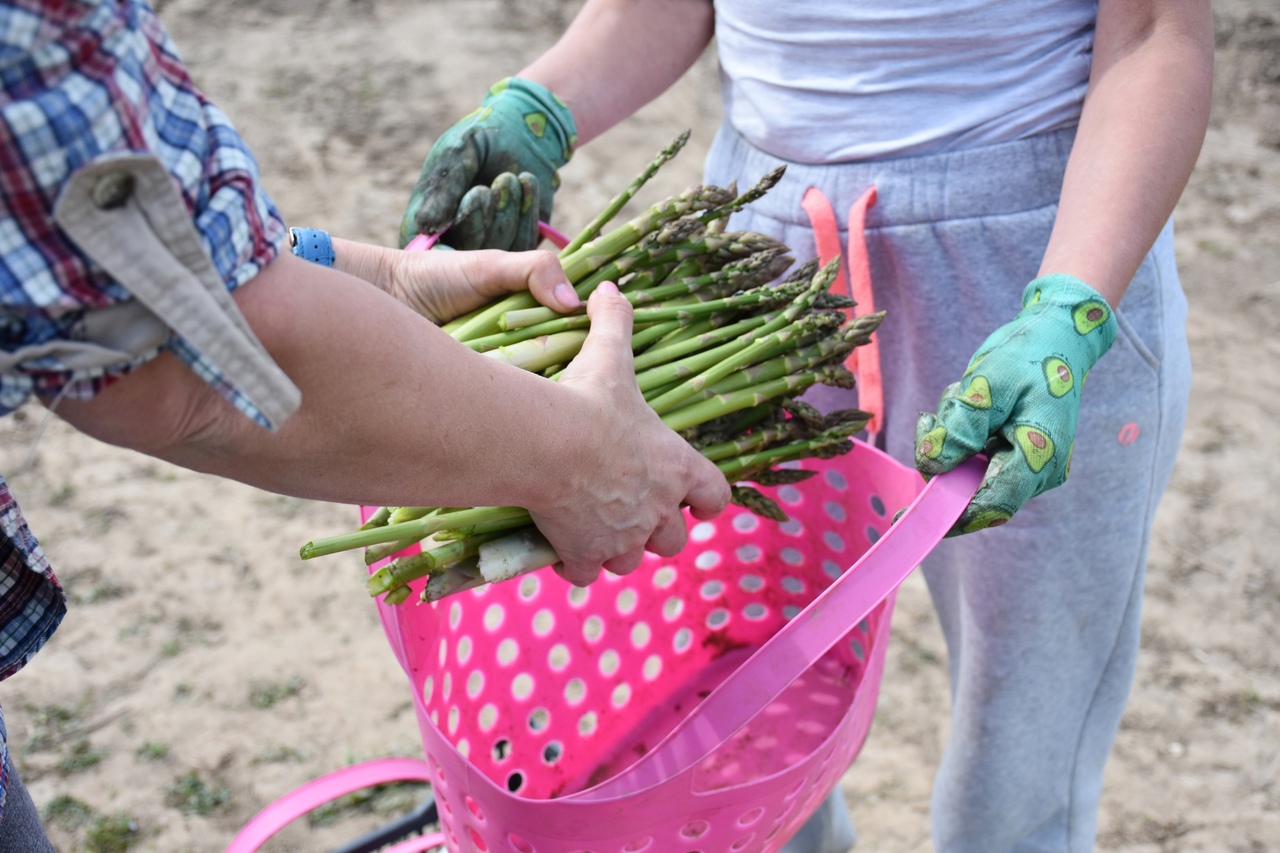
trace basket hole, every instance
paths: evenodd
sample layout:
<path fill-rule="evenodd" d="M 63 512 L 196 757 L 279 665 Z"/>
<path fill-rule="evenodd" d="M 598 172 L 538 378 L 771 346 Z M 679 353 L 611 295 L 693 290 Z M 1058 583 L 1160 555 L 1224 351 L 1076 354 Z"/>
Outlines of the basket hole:
<path fill-rule="evenodd" d="M 466 829 L 472 843 L 477 850 L 484 851 L 488 850 L 487 844 L 481 835 L 477 832 L 475 828 L 468 826 Z"/>
<path fill-rule="evenodd" d="M 824 503 L 824 510 L 827 516 L 832 520 L 836 522 L 844 522 L 847 518 L 847 513 L 844 507 L 836 501 L 828 501 Z"/>
<path fill-rule="evenodd" d="M 691 541 L 698 542 L 706 541 L 714 537 L 716 533 L 716 528 L 714 524 L 710 522 L 704 521 L 696 524 L 690 531 L 689 537 Z"/>
<path fill-rule="evenodd" d="M 804 592 L 805 586 L 802 580 L 793 576 L 785 576 L 781 582 L 783 589 L 792 594 L 799 594 Z"/>
<path fill-rule="evenodd" d="M 539 636 L 544 636 L 551 632 L 555 625 L 555 619 L 553 613 L 547 609 L 542 609 L 537 612 L 534 617 L 532 623 L 532 627 L 535 634 Z"/>
<path fill-rule="evenodd" d="M 787 504 L 794 505 L 799 504 L 802 500 L 802 493 L 793 485 L 784 485 L 777 490 L 777 496 L 780 502 Z"/>
<path fill-rule="evenodd" d="M 733 518 L 732 525 L 735 530 L 744 533 L 750 533 L 757 529 L 759 522 L 758 518 L 753 514 L 749 512 L 741 512 Z"/>
<path fill-rule="evenodd" d="M 625 615 L 629 614 L 635 609 L 638 598 L 637 594 L 634 589 L 627 588 L 621 591 L 618 595 L 616 601 L 616 608 L 619 614 Z"/>
<path fill-rule="evenodd" d="M 729 611 L 723 608 L 716 608 L 709 613 L 706 622 L 707 626 L 712 629 L 719 629 L 728 623 L 730 618 Z"/>
<path fill-rule="evenodd" d="M 535 575 L 525 575 L 521 580 L 519 588 L 519 594 L 521 598 L 527 601 L 532 600 L 536 595 L 540 588 L 540 581 Z"/>
<path fill-rule="evenodd" d="M 799 549 L 792 547 L 788 547 L 781 550 L 779 555 L 783 562 L 793 566 L 801 566 L 804 562 L 804 555 Z"/>
<path fill-rule="evenodd" d="M 828 469 L 824 474 L 827 483 L 833 488 L 839 491 L 843 491 L 847 489 L 848 485 L 847 481 L 843 474 L 837 470 L 833 469 Z"/>
<path fill-rule="evenodd" d="M 552 741 L 545 746 L 542 753 L 543 761 L 549 765 L 553 765 L 559 761 L 563 754 L 563 747 L 561 743 L 557 741 Z"/>
<path fill-rule="evenodd" d="M 458 741 L 456 748 L 463 758 L 469 758 L 470 748 L 470 744 L 468 739 L 464 738 Z"/>
<path fill-rule="evenodd" d="M 634 648 L 644 648 L 650 641 L 652 633 L 649 625 L 645 622 L 639 622 L 632 626 L 631 635 L 631 643 Z"/>
<path fill-rule="evenodd" d="M 524 787 L 525 779 L 523 772 L 517 770 L 508 775 L 506 782 L 507 789 L 512 793 L 517 793 Z"/>
<path fill-rule="evenodd" d="M 535 684 L 532 675 L 528 673 L 520 673 L 513 679 L 511 687 L 512 695 L 516 700 L 521 701 L 525 700 L 532 694 Z"/>
<path fill-rule="evenodd" d="M 829 560 L 824 560 L 822 564 L 823 571 L 832 579 L 837 579 L 843 574 L 843 570 L 840 565 L 833 561 Z"/>
<path fill-rule="evenodd" d="M 685 825 L 680 831 L 680 836 L 685 839 L 693 840 L 702 837 L 710 828 L 709 823 L 703 820 L 694 820 Z"/>
<path fill-rule="evenodd" d="M 434 687 L 434 677 L 428 674 L 423 683 L 423 695 L 424 703 L 430 703 L 433 695 Z"/>
<path fill-rule="evenodd" d="M 875 527 L 868 525 L 865 532 L 867 539 L 870 544 L 874 544 L 881 538 L 881 534 Z"/>
<path fill-rule="evenodd" d="M 724 586 L 723 582 L 716 580 L 711 580 L 703 584 L 700 591 L 701 597 L 705 600 L 710 600 L 715 598 L 723 592 Z"/>
<path fill-rule="evenodd" d="M 630 700 L 632 691 L 630 685 L 625 682 L 621 682 L 613 690 L 611 699 L 612 705 L 616 708 L 621 708 L 626 706 Z"/>
<path fill-rule="evenodd" d="M 494 761 L 500 763 L 506 760 L 511 752 L 511 742 L 505 738 L 501 738 L 494 742 L 491 752 Z"/>
<path fill-rule="evenodd" d="M 783 607 L 783 614 L 785 619 L 791 620 L 801 612 L 801 608 L 793 605 L 787 605 Z"/>
<path fill-rule="evenodd" d="M 506 638 L 499 643 L 496 655 L 497 662 L 502 666 L 510 665 L 518 657 L 518 645 L 514 639 L 510 638 Z"/>
<path fill-rule="evenodd" d="M 519 853 L 536 853 L 534 846 L 524 838 L 514 833 L 508 834 L 508 840 L 512 847 Z"/>
<path fill-rule="evenodd" d="M 571 586 L 568 593 L 568 599 L 570 604 L 575 607 L 579 607 L 585 603 L 589 597 L 589 590 L 584 587 Z"/>
<path fill-rule="evenodd" d="M 756 592 L 760 590 L 764 587 L 764 581 L 761 576 L 753 574 L 747 574 L 740 577 L 739 584 L 742 589 L 747 592 Z"/>
<path fill-rule="evenodd" d="M 452 672 L 446 671 L 442 679 L 442 699 L 447 701 L 450 697 L 452 692 Z"/>
<path fill-rule="evenodd" d="M 570 653 L 568 647 L 563 644 L 557 644 L 551 648 L 548 654 L 548 665 L 552 670 L 559 671 L 567 667 L 571 659 Z"/>
<path fill-rule="evenodd" d="M 460 720 L 460 709 L 455 705 L 448 710 L 447 725 L 448 731 L 450 735 L 455 734 Z"/>
<path fill-rule="evenodd" d="M 533 732 L 538 732 L 547 728 L 550 716 L 548 710 L 544 708 L 536 708 L 530 714 L 528 720 L 528 727 Z"/>
<path fill-rule="evenodd" d="M 450 606 L 448 620 L 450 628 L 456 628 L 460 622 L 462 613 L 460 603 L 456 601 Z"/>
<path fill-rule="evenodd" d="M 659 676 L 662 670 L 662 658 L 658 655 L 654 654 L 649 656 L 645 661 L 642 667 L 642 673 L 645 679 L 652 681 Z"/>
<path fill-rule="evenodd" d="M 804 532 L 804 528 L 802 524 L 798 519 L 790 518 L 778 525 L 778 529 L 782 532 L 793 537 L 801 536 Z"/>
<path fill-rule="evenodd" d="M 584 736 L 588 736 L 594 733 L 598 726 L 598 719 L 597 714 L 593 711 L 588 711 L 581 716 L 578 722 L 578 730 L 580 735 Z"/>
<path fill-rule="evenodd" d="M 505 614 L 504 608 L 499 604 L 491 604 L 485 611 L 483 618 L 483 623 L 485 628 L 490 631 L 495 631 L 501 626 L 504 620 Z"/>
<path fill-rule="evenodd" d="M 861 643 L 857 639 L 851 640 L 851 651 L 857 660 L 861 661 L 865 660 L 865 651 Z"/>
<path fill-rule="evenodd" d="M 695 566 L 700 570 L 709 570 L 718 566 L 721 561 L 721 554 L 717 551 L 709 550 L 699 553 L 695 559 Z"/>
<path fill-rule="evenodd" d="M 482 731 L 490 731 L 496 723 L 498 718 L 498 711 L 496 706 L 491 703 L 486 703 L 480 710 L 478 714 L 478 725 Z"/>
<path fill-rule="evenodd" d="M 656 571 L 653 576 L 653 584 L 656 588 L 663 589 L 670 587 L 675 581 L 677 575 L 675 569 L 670 566 L 663 566 Z"/>
<path fill-rule="evenodd" d="M 483 690 L 484 682 L 484 674 L 479 670 L 474 670 L 468 676 L 466 689 L 469 698 L 475 698 Z"/>
<path fill-rule="evenodd" d="M 447 638 L 441 638 L 438 650 L 438 663 L 440 667 L 443 667 L 448 655 L 448 643 Z"/>
<path fill-rule="evenodd" d="M 465 802 L 468 809 L 475 818 L 482 822 L 485 820 L 483 812 L 478 803 L 468 794 L 465 798 Z"/>
<path fill-rule="evenodd" d="M 886 507 L 882 499 L 877 495 L 873 494 L 870 498 L 870 505 L 874 513 L 879 516 L 884 517 L 886 514 Z"/>
<path fill-rule="evenodd" d="M 617 651 L 612 649 L 608 649 L 601 654 L 599 661 L 599 670 L 601 674 L 607 677 L 615 674 L 618 670 L 620 666 L 620 657 Z"/>
<path fill-rule="evenodd" d="M 665 619 L 671 621 L 679 617 L 683 611 L 684 607 L 684 602 L 682 598 L 674 596 L 666 600 L 663 606 L 663 614 Z"/>
<path fill-rule="evenodd" d="M 583 628 L 583 636 L 590 642 L 594 642 L 600 639 L 604 632 L 604 623 L 602 618 L 596 615 L 592 615 L 585 620 Z"/>
<path fill-rule="evenodd" d="M 564 691 L 566 702 L 571 705 L 575 705 L 581 702 L 585 698 L 586 692 L 586 685 L 582 678 L 572 678 L 566 685 Z"/>
<path fill-rule="evenodd" d="M 846 545 L 845 540 L 841 535 L 834 531 L 824 531 L 823 536 L 824 544 L 831 550 L 837 552 L 844 552 Z"/>
<path fill-rule="evenodd" d="M 675 634 L 673 640 L 673 646 L 675 650 L 680 653 L 684 652 L 690 647 L 692 640 L 692 632 L 687 628 L 681 628 Z"/>
<path fill-rule="evenodd" d="M 757 602 L 753 602 L 744 607 L 743 612 L 744 617 L 753 621 L 758 621 L 765 618 L 768 612 L 767 608 L 764 605 Z"/>
<path fill-rule="evenodd" d="M 631 840 L 622 849 L 624 853 L 640 853 L 650 847 L 653 843 L 653 839 L 650 835 Z"/>
<path fill-rule="evenodd" d="M 747 544 L 741 546 L 736 550 L 735 555 L 739 562 L 746 563 L 757 562 L 762 558 L 763 554 L 762 550 L 757 546 L 753 544 Z"/>
<path fill-rule="evenodd" d="M 464 664 L 469 660 L 473 645 L 470 636 L 463 636 L 458 641 L 456 649 L 456 657 L 459 664 Z"/>
<path fill-rule="evenodd" d="M 755 837 L 754 832 L 742 838 L 737 839 L 731 844 L 730 849 L 732 851 L 737 851 L 741 850 L 747 846 L 753 841 Z"/>

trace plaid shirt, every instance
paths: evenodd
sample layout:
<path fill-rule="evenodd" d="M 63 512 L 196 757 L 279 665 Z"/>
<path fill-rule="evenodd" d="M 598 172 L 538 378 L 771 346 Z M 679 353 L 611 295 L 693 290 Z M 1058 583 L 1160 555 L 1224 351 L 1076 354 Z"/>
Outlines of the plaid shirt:
<path fill-rule="evenodd" d="M 157 17 L 143 0 L 20 0 L 0 4 L 0 352 L 74 337 L 86 311 L 130 300 L 130 293 L 74 245 L 52 220 L 53 206 L 64 183 L 76 169 L 106 153 L 145 153 L 160 159 L 177 183 L 205 248 L 230 291 L 248 281 L 275 258 L 287 234 L 278 212 L 260 187 L 256 162 L 226 117 L 196 89 Z M 0 680 L 19 670 L 51 635 L 66 610 L 65 596 L 4 481 L 0 477 Z M 33 395 L 87 399 L 157 354 L 149 351 L 120 364 L 76 372 L 49 356 L 25 360 L 0 377 L 0 416 L 15 410 Z M 181 338 L 172 334 L 165 346 L 246 415 L 266 426 L 264 415 L 205 358 Z M 0 723 L 0 816 L 10 766 Z"/>

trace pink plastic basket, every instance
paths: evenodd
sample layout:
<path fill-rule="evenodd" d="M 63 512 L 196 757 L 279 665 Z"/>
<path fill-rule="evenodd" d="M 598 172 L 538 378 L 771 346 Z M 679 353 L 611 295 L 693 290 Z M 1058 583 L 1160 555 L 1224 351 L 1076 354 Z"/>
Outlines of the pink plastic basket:
<path fill-rule="evenodd" d="M 571 587 L 549 569 L 428 605 L 377 606 L 392 649 L 409 678 L 427 760 L 382 759 L 338 770 L 285 795 L 261 811 L 234 839 L 227 853 L 250 853 L 290 821 L 342 794 L 392 780 L 430 781 L 439 807 L 441 831 L 403 841 L 387 853 L 413 853 L 444 845 L 449 851 L 518 853 L 773 853 L 810 816 L 858 754 L 874 716 L 896 590 L 958 518 L 985 474 L 981 456 L 924 486 L 918 474 L 865 443 L 855 442 L 854 452 L 825 462 L 805 461 L 821 474 L 797 485 L 766 489 L 792 518 L 781 526 L 733 506 L 713 522 L 690 522 L 690 545 L 674 560 L 647 555 L 640 569 L 624 577 L 608 574 L 585 590 Z M 809 195 L 807 202 L 824 261 L 839 251 L 829 203 Z M 851 228 L 848 263 L 855 273 L 866 266 L 860 228 Z M 439 236 L 415 239 L 408 249 L 428 250 Z M 856 202 L 849 221 L 874 198 L 872 193 Z M 544 224 L 542 233 L 559 246 L 566 241 Z"/>
<path fill-rule="evenodd" d="M 873 718 L 896 588 L 952 525 L 982 479 L 984 464 L 976 459 L 925 486 L 917 473 L 859 441 L 852 453 L 826 462 L 805 462 L 822 473 L 800 484 L 768 490 L 792 518 L 781 526 L 734 507 L 714 521 L 691 523 L 690 545 L 674 560 L 648 555 L 640 569 L 624 577 L 608 574 L 587 589 L 573 588 L 549 569 L 426 605 L 378 606 L 390 645 L 411 681 L 426 757 L 423 773 L 397 765 L 376 779 L 358 765 L 315 781 L 264 810 L 233 842 L 230 853 L 244 853 L 325 797 L 393 778 L 429 778 L 440 809 L 441 834 L 411 841 L 405 852 L 444 843 L 450 851 L 537 853 L 631 853 L 776 851 L 816 808 L 858 753 Z M 898 522 L 889 527 L 897 509 L 911 506 Z"/>

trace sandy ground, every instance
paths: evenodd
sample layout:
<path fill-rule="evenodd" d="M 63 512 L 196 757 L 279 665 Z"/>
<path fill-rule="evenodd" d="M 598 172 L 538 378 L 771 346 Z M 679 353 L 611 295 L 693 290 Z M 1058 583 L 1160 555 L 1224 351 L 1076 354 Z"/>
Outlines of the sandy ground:
<path fill-rule="evenodd" d="M 362 588 L 360 562 L 336 557 L 303 564 L 295 555 L 299 543 L 353 526 L 352 509 L 277 497 L 102 446 L 29 408 L 0 422 L 0 463 L 71 595 L 71 615 L 33 665 L 0 688 L 15 757 L 62 850 L 216 851 L 264 804 L 315 776 L 364 757 L 422 754 L 406 688 Z M 1280 412 L 1280 377 L 1268 360 L 1280 357 L 1280 9 L 1273 0 L 1234 0 L 1217 4 L 1218 66 L 1213 127 L 1176 219 L 1196 369 L 1190 424 L 1152 544 L 1143 656 L 1106 779 L 1098 848 L 1126 853 L 1280 850 L 1280 669 L 1273 649 L 1280 619 L 1280 519 L 1274 501 L 1280 456 L 1264 447 Z M 577 3 L 572 0 L 325 0 L 172 0 L 161 10 L 201 86 L 231 115 L 261 158 L 268 187 L 289 221 L 375 242 L 392 243 L 404 199 L 429 140 L 472 107 L 491 80 L 514 72 L 549 44 Z M 876 729 L 845 783 L 866 851 L 928 851 L 927 794 L 946 729 L 945 651 L 922 584 L 912 577 L 901 595 Z M 691 148 L 661 175 L 653 195 L 695 183 L 717 119 L 716 69 L 706 57 L 672 92 L 575 157 L 557 204 L 561 225 L 583 224 L 674 132 L 693 127 Z M 421 796 L 420 789 L 397 789 L 290 827 L 268 849 L 323 851 L 389 819 Z M 137 828 L 127 840 L 110 832 L 120 820 Z"/>

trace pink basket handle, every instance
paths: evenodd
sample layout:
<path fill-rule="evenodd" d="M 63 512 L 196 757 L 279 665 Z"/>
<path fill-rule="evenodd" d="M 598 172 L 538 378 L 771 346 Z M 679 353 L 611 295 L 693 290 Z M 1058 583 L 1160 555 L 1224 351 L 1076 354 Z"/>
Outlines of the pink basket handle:
<path fill-rule="evenodd" d="M 967 461 L 949 473 L 935 477 L 879 541 L 723 682 L 672 732 L 647 755 L 623 773 L 601 785 L 565 799 L 600 800 L 623 796 L 669 779 L 694 766 L 721 744 L 727 741 L 833 647 L 854 626 L 860 623 L 905 580 L 935 547 L 962 513 L 984 478 L 988 460 L 980 456 Z"/>
<path fill-rule="evenodd" d="M 294 820 L 323 805 L 350 793 L 381 784 L 400 781 L 431 782 L 430 768 L 423 760 L 406 758 L 381 758 L 348 766 L 312 780 L 280 797 L 260 811 L 238 832 L 227 848 L 226 853 L 254 853 L 270 838 Z M 410 853 L 427 850 L 445 844 L 441 833 L 429 833 L 396 846 L 386 853 Z"/>
<path fill-rule="evenodd" d="M 418 234 L 404 247 L 404 251 L 425 251 L 434 247 L 444 233 L 444 230 L 431 234 Z M 564 248 L 569 242 L 569 238 L 546 222 L 539 222 L 539 234 L 558 248 Z"/>

